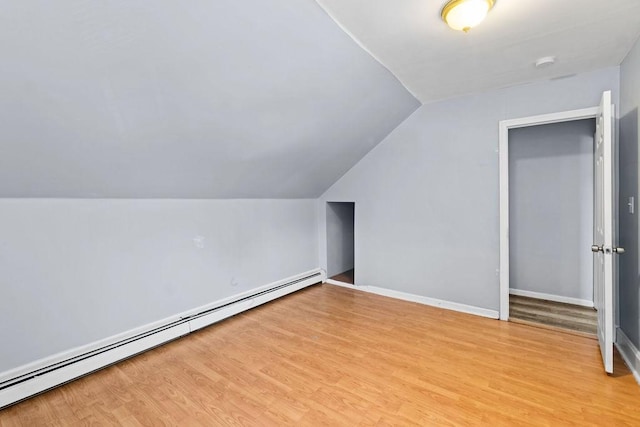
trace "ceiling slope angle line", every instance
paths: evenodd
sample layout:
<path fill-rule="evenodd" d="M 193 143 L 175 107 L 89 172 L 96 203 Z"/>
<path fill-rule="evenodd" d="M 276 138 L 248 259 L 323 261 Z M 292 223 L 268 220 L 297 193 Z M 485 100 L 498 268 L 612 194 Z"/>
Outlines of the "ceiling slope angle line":
<path fill-rule="evenodd" d="M 483 22 L 466 33 L 452 30 L 442 19 L 449 6 L 460 4 L 463 0 L 441 1 L 408 0 L 401 2 L 366 2 L 362 0 L 317 0 L 342 28 L 387 68 L 423 103 L 427 103 L 468 94 L 560 77 L 619 65 L 640 35 L 640 0 L 612 0 L 604 2 L 597 0 L 471 0 L 472 6 L 479 7 L 480 16 L 486 15 Z M 556 59 L 554 67 L 534 67 L 537 58 L 552 56 Z M 470 25 L 457 25 L 463 31 Z"/>
<path fill-rule="evenodd" d="M 324 6 L 324 2 L 320 0 L 315 0 L 319 6 L 335 23 L 345 34 L 351 38 L 356 45 L 357 45 L 371 57 L 398 79 L 398 81 L 405 89 L 408 92 L 417 99 L 420 99 L 417 94 L 412 91 L 403 81 L 398 78 L 395 74 L 381 59 L 376 56 L 373 51 L 368 48 L 367 45 L 362 42 L 360 38 L 353 34 L 342 22 L 338 17 L 334 16 L 331 10 Z"/>

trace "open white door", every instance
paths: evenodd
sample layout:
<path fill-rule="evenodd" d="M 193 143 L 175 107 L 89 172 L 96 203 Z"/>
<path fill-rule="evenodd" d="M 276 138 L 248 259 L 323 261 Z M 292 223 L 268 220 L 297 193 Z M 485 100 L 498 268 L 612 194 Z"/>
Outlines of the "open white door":
<path fill-rule="evenodd" d="M 595 167 L 594 230 L 594 243 L 592 247 L 594 254 L 594 301 L 598 316 L 597 334 L 606 373 L 613 373 L 613 336 L 614 332 L 613 313 L 614 253 L 624 251 L 614 247 L 613 200 L 614 191 L 613 174 L 614 169 L 613 148 L 613 110 L 611 100 L 611 91 L 603 93 L 596 122 L 595 147 L 595 154 L 594 159 Z"/>

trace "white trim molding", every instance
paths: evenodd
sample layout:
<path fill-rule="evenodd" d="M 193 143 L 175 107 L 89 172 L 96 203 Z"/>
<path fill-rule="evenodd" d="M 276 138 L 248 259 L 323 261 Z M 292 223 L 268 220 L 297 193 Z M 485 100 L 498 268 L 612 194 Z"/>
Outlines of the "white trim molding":
<path fill-rule="evenodd" d="M 512 295 L 520 296 L 551 301 L 582 306 L 584 307 L 593 308 L 594 306 L 594 302 L 589 300 L 582 299 L 562 296 L 537 292 L 518 289 L 510 288 L 509 290 L 509 294 Z"/>
<path fill-rule="evenodd" d="M 629 368 L 639 385 L 640 385 L 640 351 L 635 346 L 624 332 L 624 331 L 617 326 L 616 333 L 616 342 L 615 344 L 623 359 Z"/>
<path fill-rule="evenodd" d="M 0 374 L 0 409 L 128 358 L 250 309 L 325 280 L 326 272 L 318 268 L 244 292 L 211 303 L 141 327 L 80 347 L 42 359 Z"/>
<path fill-rule="evenodd" d="M 509 138 L 509 130 L 518 128 L 594 118 L 598 115 L 598 106 L 589 108 L 534 116 L 499 121 L 499 171 L 500 235 L 499 272 L 500 320 L 509 320 L 509 192 L 509 152 L 508 148 Z"/>
<path fill-rule="evenodd" d="M 494 319 L 498 319 L 499 315 L 498 311 L 474 306 L 432 298 L 374 286 L 356 286 L 329 279 L 324 282 L 336 286 L 344 287 L 359 291 L 370 293 L 425 305 L 440 308 L 464 313 Z"/>

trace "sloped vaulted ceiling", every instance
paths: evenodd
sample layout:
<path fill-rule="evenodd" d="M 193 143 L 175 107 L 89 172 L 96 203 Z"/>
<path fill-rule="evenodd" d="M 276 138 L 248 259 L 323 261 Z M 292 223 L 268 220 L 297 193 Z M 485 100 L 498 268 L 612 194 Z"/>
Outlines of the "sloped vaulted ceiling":
<path fill-rule="evenodd" d="M 420 105 L 392 74 L 353 42 L 313 0 L 210 0 L 172 1 L 27 0 L 3 2 L 0 14 L 0 197 L 270 198 L 317 197 Z"/>

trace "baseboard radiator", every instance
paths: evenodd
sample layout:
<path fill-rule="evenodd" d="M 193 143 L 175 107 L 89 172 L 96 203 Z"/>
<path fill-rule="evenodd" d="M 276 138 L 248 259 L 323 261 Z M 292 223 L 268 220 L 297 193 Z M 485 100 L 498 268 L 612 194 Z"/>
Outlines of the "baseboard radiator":
<path fill-rule="evenodd" d="M 136 333 L 123 339 L 115 340 L 106 345 L 86 346 L 90 350 L 75 354 L 67 354 L 68 357 L 52 357 L 11 371 L 0 376 L 0 409 L 16 403 L 146 351 L 242 312 L 325 280 L 327 275 L 323 270 L 317 269 L 270 284 L 200 308 L 185 314 L 175 316 L 175 320 L 160 325 L 156 323 L 147 330 L 136 329 Z"/>

